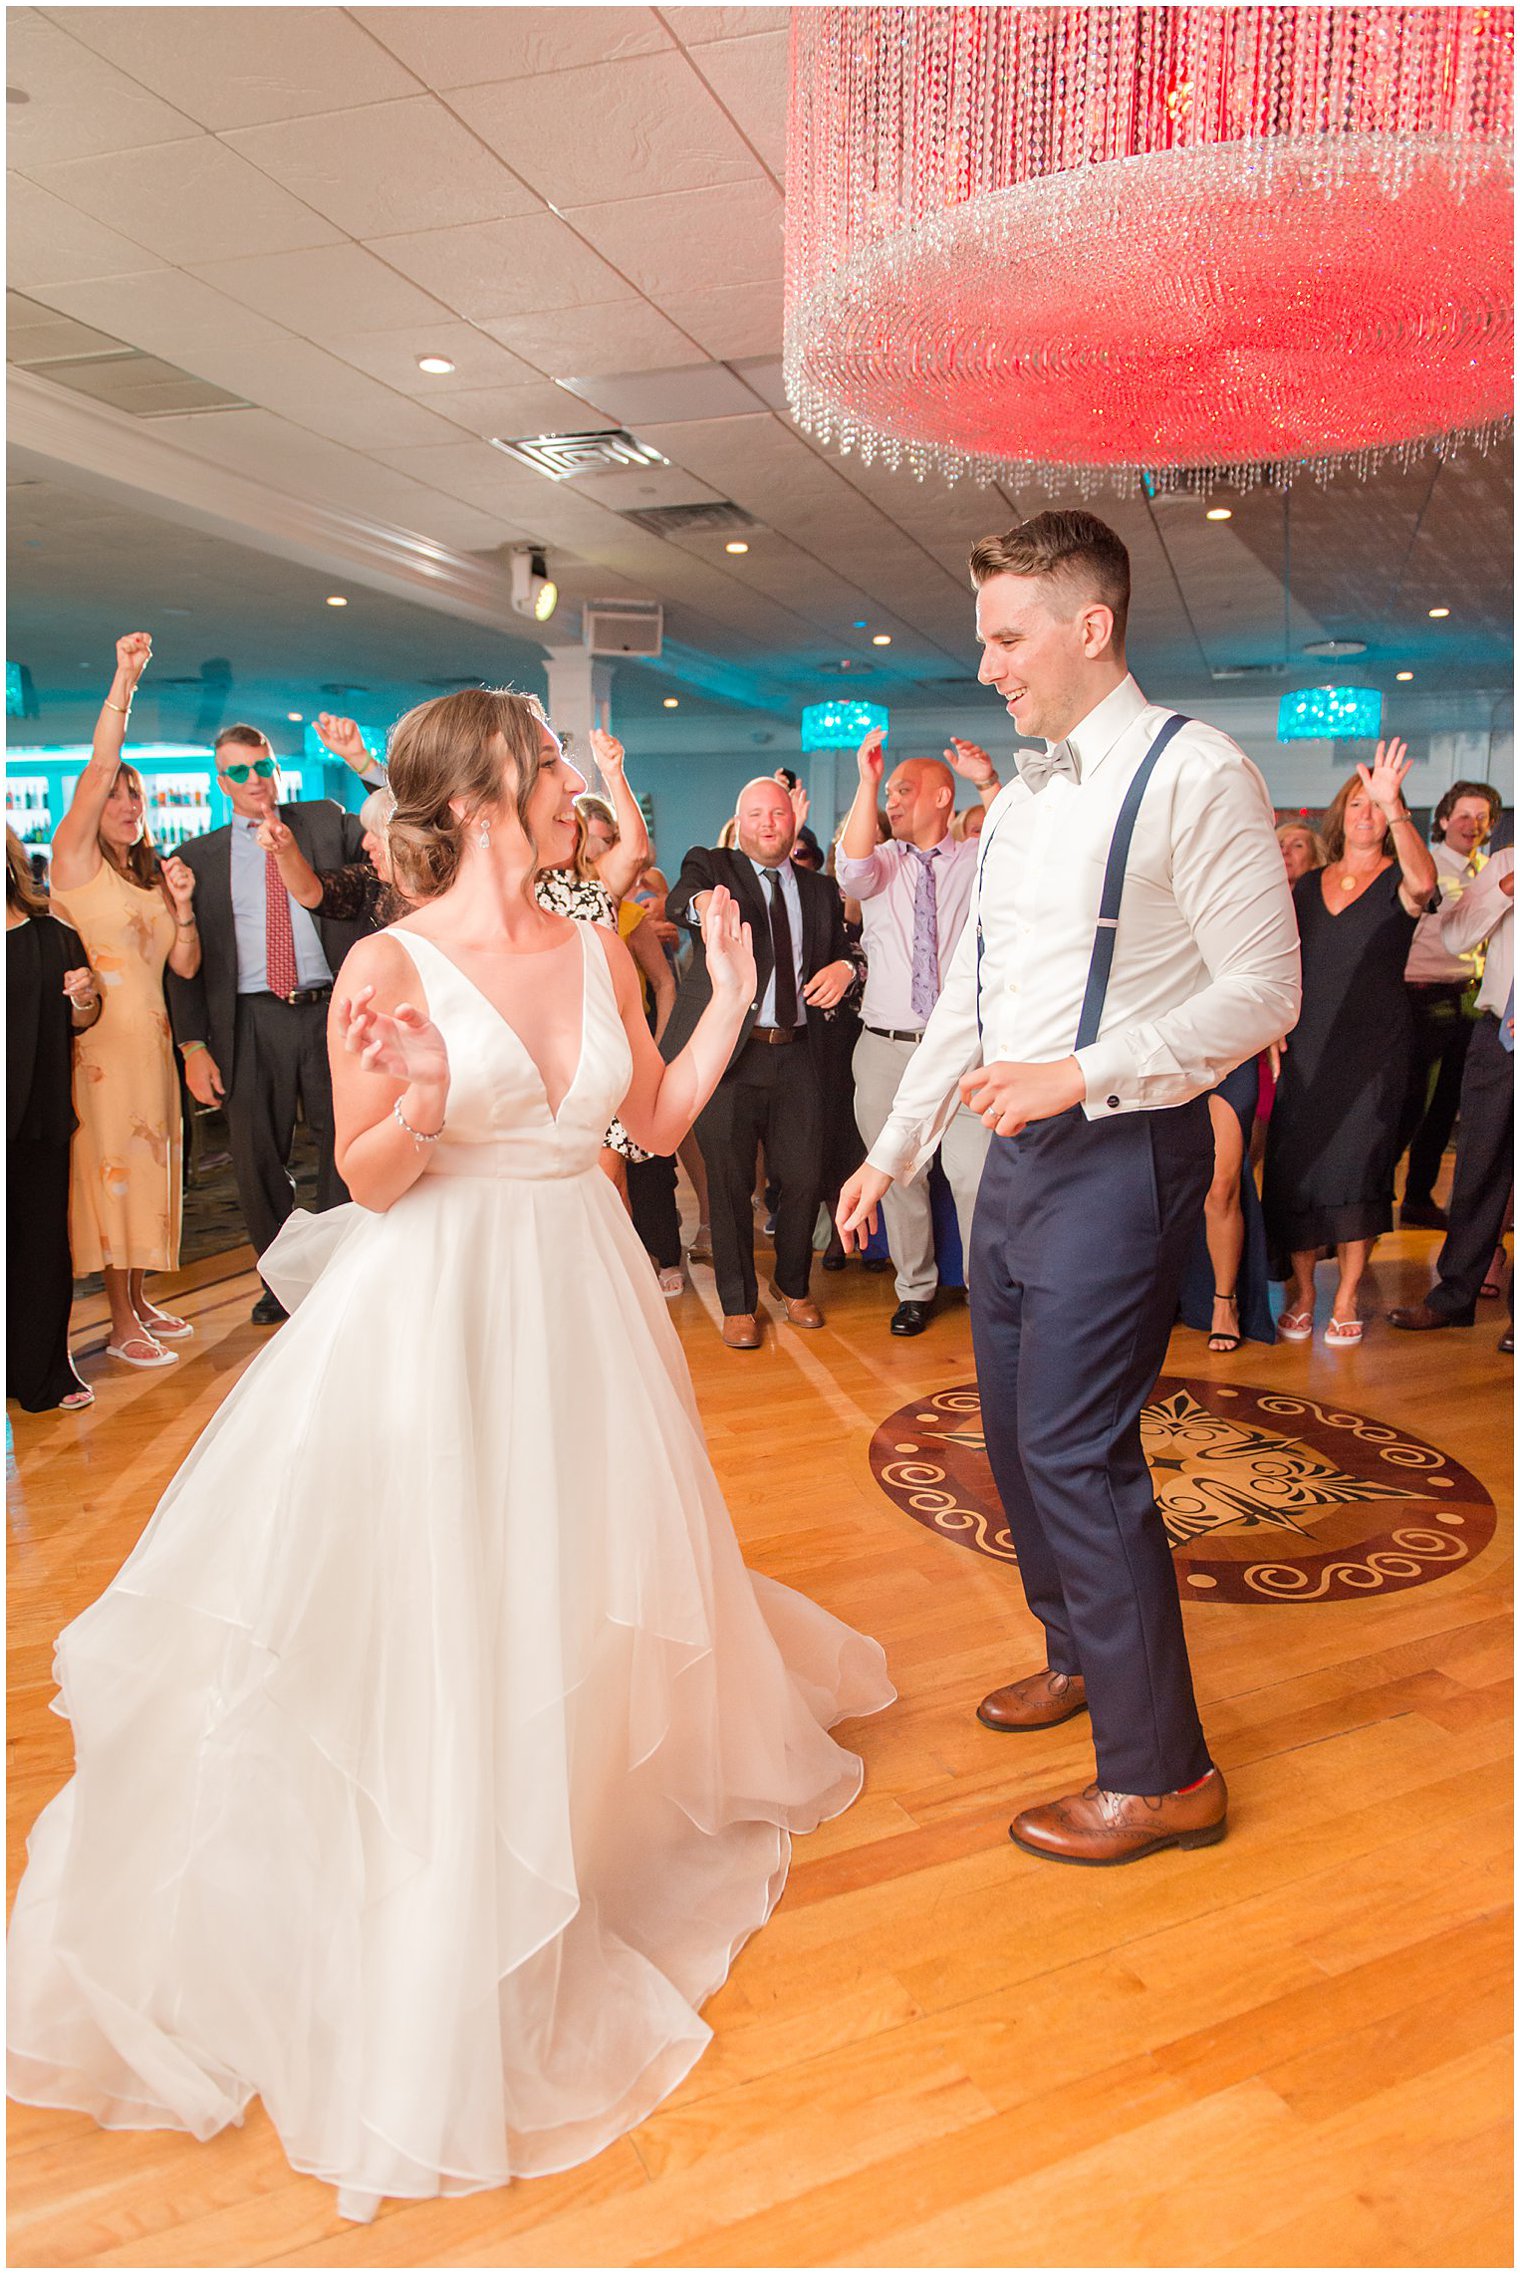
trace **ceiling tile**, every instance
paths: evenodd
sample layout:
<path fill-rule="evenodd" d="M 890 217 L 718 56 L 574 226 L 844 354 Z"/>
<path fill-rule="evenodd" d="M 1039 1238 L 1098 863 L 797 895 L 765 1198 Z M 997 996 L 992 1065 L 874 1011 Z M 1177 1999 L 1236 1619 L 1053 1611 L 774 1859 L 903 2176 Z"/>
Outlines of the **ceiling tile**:
<path fill-rule="evenodd" d="M 546 433 L 595 431 L 611 423 L 576 398 L 546 381 L 533 385 L 475 390 L 456 390 L 439 398 L 434 408 L 438 414 L 479 436 L 512 439 Z"/>
<path fill-rule="evenodd" d="M 467 319 L 487 325 L 495 319 L 616 299 L 628 286 L 558 218 L 545 212 L 501 221 L 371 240 L 378 255 Z"/>
<path fill-rule="evenodd" d="M 677 506 L 721 502 L 721 494 L 675 465 L 610 470 L 578 477 L 571 486 L 575 494 L 618 512 L 666 506 Z"/>
<path fill-rule="evenodd" d="M 607 303 L 491 320 L 481 328 L 553 378 L 674 365 L 691 359 L 692 343 L 684 333 L 645 300 L 626 298 Z"/>
<path fill-rule="evenodd" d="M 711 362 L 681 368 L 595 377 L 566 378 L 560 384 L 572 395 L 630 427 L 651 420 L 702 420 L 754 413 L 757 407 L 754 393 L 723 364 Z"/>
<path fill-rule="evenodd" d="M 788 31 L 790 11 L 783 7 L 706 7 L 680 5 L 675 10 L 671 21 L 682 45 L 689 47 L 761 32 Z"/>
<path fill-rule="evenodd" d="M 283 415 L 299 426 L 359 450 L 446 440 L 455 430 L 423 406 L 384 387 L 305 340 L 293 339 L 239 350 L 206 343 L 187 354 L 187 366 L 199 375 L 235 389 L 256 405 Z"/>
<path fill-rule="evenodd" d="M 240 154 L 352 236 L 366 238 L 492 220 L 538 209 L 540 201 L 434 95 L 421 96 L 241 131 L 225 138 Z"/>
<path fill-rule="evenodd" d="M 8 84 L 24 90 L 29 100 L 7 107 L 7 164 L 24 169 L 56 161 L 107 153 L 195 136 L 202 132 L 196 121 L 163 101 L 71 37 L 65 29 L 34 10 L 12 11 L 7 25 L 6 64 Z"/>
<path fill-rule="evenodd" d="M 159 265 L 152 254 L 15 173 L 7 181 L 8 282 L 15 288 L 25 290 L 89 278 L 110 277 L 153 269 Z"/>
<path fill-rule="evenodd" d="M 718 184 L 750 180 L 758 174 L 757 160 L 683 54 L 671 51 L 456 91 L 452 103 L 502 157 L 555 207 L 566 208 L 600 200 L 613 189 L 620 198 L 670 191 L 705 191 Z"/>
<path fill-rule="evenodd" d="M 118 224 L 165 261 L 177 264 L 215 261 L 249 253 L 292 250 L 339 241 L 340 232 L 213 137 L 49 166 L 35 176 L 42 186 L 94 218 Z"/>
<path fill-rule="evenodd" d="M 779 282 L 782 272 L 782 200 L 769 182 L 760 178 L 697 190 L 580 206 L 568 216 L 605 258 L 657 304 L 727 286 Z"/>
<path fill-rule="evenodd" d="M 386 327 L 447 320 L 447 312 L 422 291 L 359 245 L 349 243 L 199 265 L 192 272 L 217 290 L 325 346 L 330 335 L 352 326 Z"/>
<path fill-rule="evenodd" d="M 711 355 L 724 360 L 780 357 L 783 335 L 783 291 L 779 281 L 768 283 L 724 285 L 700 294 L 673 294 L 665 303 L 666 313 Z"/>
<path fill-rule="evenodd" d="M 340 7 L 280 7 L 275 32 L 268 7 L 68 7 L 59 17 L 71 33 L 210 129 L 234 128 L 307 115 L 417 92 L 415 78 Z"/>
<path fill-rule="evenodd" d="M 43 287 L 47 302 L 137 348 L 173 360 L 212 339 L 225 349 L 287 339 L 290 335 L 277 323 L 238 304 L 183 270 L 161 268 L 138 274 Z"/>
<path fill-rule="evenodd" d="M 691 60 L 773 175 L 780 181 L 785 174 L 789 80 L 788 65 L 788 34 L 784 29 L 697 47 Z"/>
<path fill-rule="evenodd" d="M 540 376 L 535 367 L 472 326 L 448 318 L 434 323 L 364 331 L 340 330 L 323 342 L 330 352 L 390 387 L 425 402 L 454 391 L 532 383 Z M 452 373 L 430 374 L 419 370 L 418 359 L 425 355 L 442 357 L 456 366 Z"/>
<path fill-rule="evenodd" d="M 652 9 L 513 6 L 476 8 L 389 6 L 351 9 L 350 13 L 429 86 L 446 89 L 524 76 L 666 48 L 674 44 Z"/>

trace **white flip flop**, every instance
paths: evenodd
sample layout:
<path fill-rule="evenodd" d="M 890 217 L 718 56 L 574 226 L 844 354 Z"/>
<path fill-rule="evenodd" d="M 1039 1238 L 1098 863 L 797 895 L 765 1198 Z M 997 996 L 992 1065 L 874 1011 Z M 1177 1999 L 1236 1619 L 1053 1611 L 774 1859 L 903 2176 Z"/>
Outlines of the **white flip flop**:
<path fill-rule="evenodd" d="M 143 1369 L 158 1368 L 177 1362 L 179 1353 L 161 1348 L 157 1342 L 145 1332 L 128 1337 L 126 1344 L 107 1343 L 106 1354 L 130 1366 Z M 128 1352 L 135 1347 L 145 1347 L 152 1350 L 154 1355 L 147 1357 L 132 1357 Z"/>

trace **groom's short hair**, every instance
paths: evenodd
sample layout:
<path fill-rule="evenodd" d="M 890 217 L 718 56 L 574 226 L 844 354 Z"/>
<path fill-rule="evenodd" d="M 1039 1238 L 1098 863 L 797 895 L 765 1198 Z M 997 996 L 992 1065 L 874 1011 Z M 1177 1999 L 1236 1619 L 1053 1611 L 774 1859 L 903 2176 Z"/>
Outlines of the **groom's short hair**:
<path fill-rule="evenodd" d="M 973 547 L 968 564 L 973 583 L 978 587 L 998 573 L 1041 578 L 1063 586 L 1074 600 L 1097 600 L 1113 612 L 1113 647 L 1123 648 L 1130 594 L 1130 557 L 1120 536 L 1095 516 L 1084 511 L 1048 511 L 1019 523 L 1005 533 L 982 538 Z"/>

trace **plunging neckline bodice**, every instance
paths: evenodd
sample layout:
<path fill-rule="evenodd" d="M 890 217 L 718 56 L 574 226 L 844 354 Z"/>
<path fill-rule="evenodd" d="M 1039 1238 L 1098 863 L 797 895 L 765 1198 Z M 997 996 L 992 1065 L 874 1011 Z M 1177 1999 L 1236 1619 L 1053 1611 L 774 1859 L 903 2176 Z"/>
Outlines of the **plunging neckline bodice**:
<path fill-rule="evenodd" d="M 543 1068 L 510 1018 L 454 956 L 426 935 L 399 925 L 392 928 L 406 942 L 421 939 L 442 958 L 454 974 L 496 1020 L 517 1049 L 536 1080 L 549 1120 L 557 1127 L 562 1114 L 577 1088 L 585 1062 L 588 1019 L 589 975 L 587 968 L 587 935 L 584 927 L 576 925 L 572 937 L 581 945 L 581 1010 L 578 1043 L 572 1071 L 557 1105 L 552 1100 Z M 570 938 L 543 952 L 546 956 L 562 954 L 573 944 Z"/>

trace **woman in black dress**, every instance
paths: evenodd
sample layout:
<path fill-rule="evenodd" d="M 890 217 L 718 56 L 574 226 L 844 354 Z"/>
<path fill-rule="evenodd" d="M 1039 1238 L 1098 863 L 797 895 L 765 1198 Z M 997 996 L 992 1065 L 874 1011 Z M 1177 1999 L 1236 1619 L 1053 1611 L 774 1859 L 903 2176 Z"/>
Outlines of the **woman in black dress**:
<path fill-rule="evenodd" d="M 29 1412 L 88 1406 L 94 1396 L 74 1371 L 67 1343 L 73 1278 L 69 1234 L 70 1139 L 77 1124 L 72 1101 L 73 1035 L 94 1025 L 101 1013 L 101 993 L 79 934 L 51 915 L 17 835 L 6 830 L 7 1011 L 7 1311 L 6 1394 Z"/>
<path fill-rule="evenodd" d="M 1307 1341 L 1313 1330 L 1315 1264 L 1323 1250 L 1334 1246 L 1340 1275 L 1325 1338 L 1330 1346 L 1351 1346 L 1363 1337 L 1356 1294 L 1374 1240 L 1392 1227 L 1393 1180 L 1411 1037 L 1403 972 L 1414 927 L 1435 889 L 1435 864 L 1401 797 L 1409 766 L 1403 742 L 1390 741 L 1340 789 L 1321 825 L 1330 865 L 1303 875 L 1293 890 L 1302 948 L 1303 998 L 1300 1018 L 1285 1052 L 1268 1132 L 1263 1195 L 1274 1277 L 1293 1282 L 1278 1330 L 1286 1341 Z"/>

